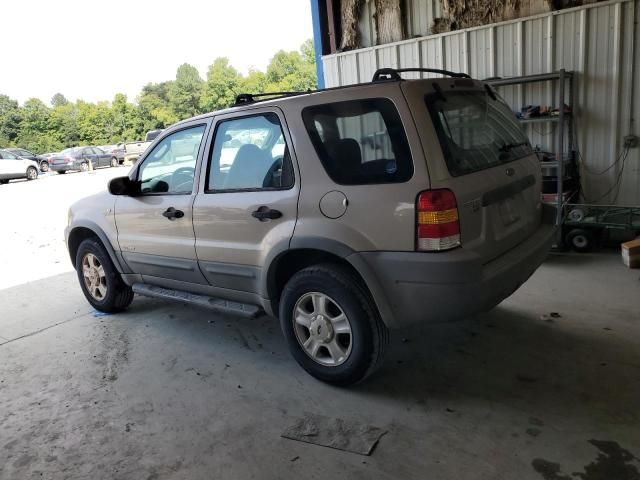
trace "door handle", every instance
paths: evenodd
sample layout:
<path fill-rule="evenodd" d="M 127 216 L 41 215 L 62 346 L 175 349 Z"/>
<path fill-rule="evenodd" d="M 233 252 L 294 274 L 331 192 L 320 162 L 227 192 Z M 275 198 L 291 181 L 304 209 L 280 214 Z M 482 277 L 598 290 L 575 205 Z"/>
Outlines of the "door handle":
<path fill-rule="evenodd" d="M 184 212 L 180 210 L 178 210 L 173 207 L 169 207 L 167 210 L 162 213 L 162 215 L 170 220 L 171 220 L 184 217 Z"/>
<path fill-rule="evenodd" d="M 271 209 L 265 206 L 261 206 L 255 211 L 253 211 L 251 215 L 261 221 L 265 221 L 269 219 L 277 219 L 282 217 L 282 212 L 278 211 L 280 210 Z"/>

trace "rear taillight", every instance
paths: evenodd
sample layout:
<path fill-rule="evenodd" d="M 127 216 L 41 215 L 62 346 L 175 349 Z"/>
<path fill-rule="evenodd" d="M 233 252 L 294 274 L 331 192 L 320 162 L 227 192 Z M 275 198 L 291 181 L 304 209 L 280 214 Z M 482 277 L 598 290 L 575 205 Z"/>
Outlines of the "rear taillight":
<path fill-rule="evenodd" d="M 424 251 L 439 251 L 448 250 L 460 246 L 460 226 L 456 198 L 452 191 L 447 189 L 437 189 L 421 192 L 418 196 L 416 210 L 417 214 L 416 229 L 417 250 Z"/>

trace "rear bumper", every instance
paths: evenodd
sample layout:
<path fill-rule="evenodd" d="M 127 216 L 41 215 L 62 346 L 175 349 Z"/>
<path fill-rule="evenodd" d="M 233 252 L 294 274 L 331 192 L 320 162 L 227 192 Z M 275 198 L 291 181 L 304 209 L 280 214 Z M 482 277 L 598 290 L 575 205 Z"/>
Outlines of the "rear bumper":
<path fill-rule="evenodd" d="M 64 171 L 77 170 L 80 168 L 78 167 L 77 167 L 73 164 L 50 164 L 48 168 L 52 171 Z"/>
<path fill-rule="evenodd" d="M 391 327 L 402 327 L 416 324 L 441 322 L 459 319 L 489 310 L 509 296 L 523 284 L 543 262 L 555 238 L 556 226 L 543 224 L 528 239 L 499 257 L 485 264 L 477 256 L 463 248 L 441 253 L 407 252 L 363 252 L 352 255 L 360 258 L 352 259 L 353 265 L 364 264 L 368 267 L 363 277 L 369 285 L 369 280 L 382 288 L 371 291 L 387 325 Z M 385 313 L 393 318 L 385 319 Z M 367 279 L 371 275 L 375 275 L 374 279 Z"/>

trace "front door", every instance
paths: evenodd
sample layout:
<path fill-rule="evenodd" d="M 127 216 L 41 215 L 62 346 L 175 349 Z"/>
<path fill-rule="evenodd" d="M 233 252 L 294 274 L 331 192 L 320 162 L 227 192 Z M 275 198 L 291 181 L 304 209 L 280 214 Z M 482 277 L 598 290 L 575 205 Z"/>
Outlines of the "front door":
<path fill-rule="evenodd" d="M 270 252 L 279 245 L 288 244 L 293 234 L 297 213 L 299 182 L 292 153 L 291 144 L 281 112 L 276 109 L 259 109 L 250 115 L 232 114 L 217 117 L 205 174 L 201 180 L 201 189 L 194 203 L 194 230 L 196 237 L 196 250 L 201 270 L 212 286 L 259 294 L 259 283 L 262 273 L 261 268 Z"/>
<path fill-rule="evenodd" d="M 197 267 L 193 226 L 193 203 L 197 188 L 198 157 L 202 140 L 207 127 L 207 123 L 197 123 L 168 134 L 142 161 L 132 173 L 133 179 L 141 182 L 141 195 L 133 197 L 118 196 L 115 207 L 115 214 L 119 245 L 125 260 L 133 272 L 143 275 L 203 284 L 207 283 Z"/>

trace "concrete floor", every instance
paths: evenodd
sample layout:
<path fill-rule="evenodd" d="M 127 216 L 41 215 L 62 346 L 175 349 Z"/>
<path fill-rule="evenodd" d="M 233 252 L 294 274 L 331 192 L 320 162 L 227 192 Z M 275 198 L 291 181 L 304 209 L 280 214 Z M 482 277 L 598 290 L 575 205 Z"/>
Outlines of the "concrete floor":
<path fill-rule="evenodd" d="M 423 478 L 444 479 L 640 480 L 640 271 L 625 269 L 615 251 L 583 255 L 555 254 L 518 292 L 490 313 L 453 324 L 432 326 L 395 334 L 385 362 L 376 375 L 352 389 L 332 388 L 309 377 L 289 356 L 275 319 L 249 320 L 218 316 L 190 307 L 137 297 L 128 313 L 98 317 L 83 298 L 70 264 L 58 264 L 67 271 L 30 282 L 11 285 L 3 270 L 4 287 L 0 287 L 0 478 L 141 479 Z M 305 412 L 359 421 L 389 430 L 369 457 L 283 439 L 279 433 Z M 0 189 L 0 202 L 26 188 L 11 184 L 12 192 Z M 20 233 L 6 234 L 3 226 L 3 242 L 18 241 Z M 42 188 L 55 189 L 58 178 L 49 178 Z M 91 177 L 78 175 L 72 182 L 86 182 Z M 118 170 L 98 174 L 114 176 Z M 557 311 L 560 318 L 547 317 Z"/>

